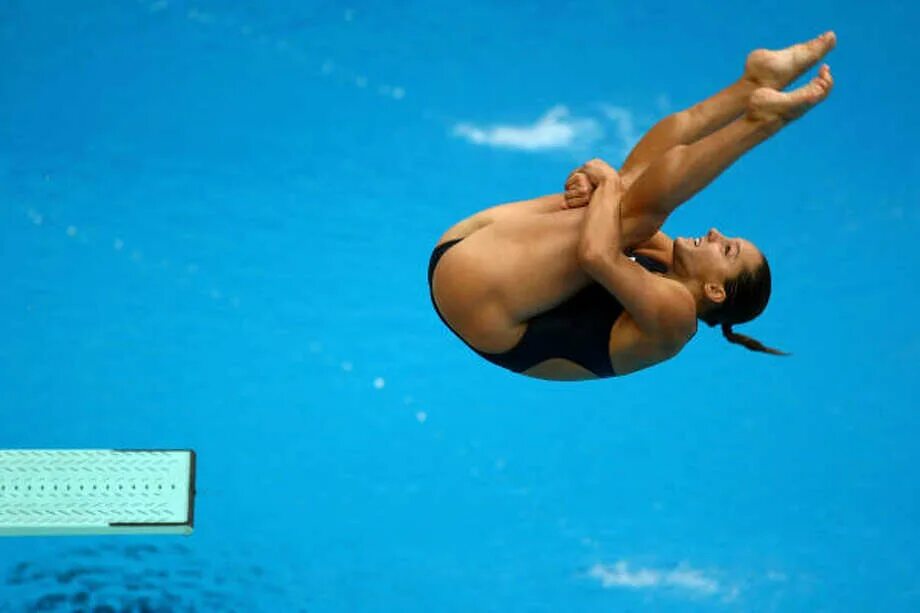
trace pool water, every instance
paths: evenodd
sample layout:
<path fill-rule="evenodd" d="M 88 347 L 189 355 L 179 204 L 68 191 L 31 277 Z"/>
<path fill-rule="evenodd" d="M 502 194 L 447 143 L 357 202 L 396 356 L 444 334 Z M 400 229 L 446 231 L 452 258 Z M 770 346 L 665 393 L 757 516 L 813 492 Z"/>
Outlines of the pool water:
<path fill-rule="evenodd" d="M 6 448 L 194 448 L 198 454 L 198 503 L 194 536 L 0 540 L 0 611 L 914 611 L 920 608 L 917 385 L 918 199 L 913 67 L 915 7 L 816 2 L 791 14 L 758 2 L 707 9 L 683 4 L 465 2 L 370 4 L 150 0 L 70 3 L 0 2 L 0 446 Z M 747 352 L 706 329 L 674 360 L 621 379 L 569 384 L 527 380 L 483 362 L 445 329 L 429 305 L 425 274 L 433 243 L 449 225 L 485 206 L 559 191 L 569 171 L 593 156 L 618 164 L 655 121 L 717 91 L 739 75 L 749 49 L 789 45 L 834 27 L 841 42 L 829 58 L 838 84 L 827 102 L 745 157 L 667 222 L 670 235 L 697 236 L 712 226 L 753 239 L 770 258 L 775 290 L 765 315 L 738 330 L 794 354 L 786 360 Z"/>

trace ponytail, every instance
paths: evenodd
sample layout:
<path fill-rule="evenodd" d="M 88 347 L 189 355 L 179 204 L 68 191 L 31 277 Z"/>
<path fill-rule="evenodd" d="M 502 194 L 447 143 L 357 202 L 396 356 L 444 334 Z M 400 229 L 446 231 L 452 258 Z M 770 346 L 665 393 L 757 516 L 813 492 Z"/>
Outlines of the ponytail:
<path fill-rule="evenodd" d="M 771 293 L 771 272 L 765 256 L 761 265 L 753 271 L 745 270 L 736 277 L 725 282 L 726 300 L 699 316 L 709 326 L 721 325 L 723 336 L 731 343 L 741 345 L 750 350 L 780 356 L 787 356 L 791 354 L 764 345 L 755 339 L 733 331 L 732 326 L 753 320 L 765 309 Z"/>
<path fill-rule="evenodd" d="M 772 355 L 783 356 L 788 356 L 792 354 L 773 348 L 767 347 L 755 339 L 751 337 L 737 333 L 732 330 L 732 324 L 722 323 L 722 329 L 723 335 L 729 342 L 742 345 L 748 349 L 754 351 L 767 353 Z"/>

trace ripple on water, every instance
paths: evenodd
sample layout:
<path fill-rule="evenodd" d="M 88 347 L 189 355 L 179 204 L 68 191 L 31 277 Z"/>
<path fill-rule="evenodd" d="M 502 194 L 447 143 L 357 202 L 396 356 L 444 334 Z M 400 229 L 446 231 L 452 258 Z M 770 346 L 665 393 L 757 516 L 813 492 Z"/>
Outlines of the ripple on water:
<path fill-rule="evenodd" d="M 211 555 L 205 558 L 182 545 L 133 544 L 122 546 L 107 545 L 95 547 L 79 547 L 56 552 L 46 558 L 22 560 L 0 570 L 0 591 L 4 596 L 0 611 L 25 611 L 30 613 L 56 611 L 84 611 L 88 613 L 158 613 L 196 611 L 251 611 L 274 610 L 296 611 L 305 610 L 305 603 L 297 601 L 269 570 L 237 555 Z"/>

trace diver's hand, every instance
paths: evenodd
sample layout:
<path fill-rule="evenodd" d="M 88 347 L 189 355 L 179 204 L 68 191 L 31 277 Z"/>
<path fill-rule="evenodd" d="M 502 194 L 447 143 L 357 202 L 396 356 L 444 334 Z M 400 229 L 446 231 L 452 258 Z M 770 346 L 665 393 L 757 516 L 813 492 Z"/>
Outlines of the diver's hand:
<path fill-rule="evenodd" d="M 595 188 L 586 174 L 578 170 L 574 170 L 566 180 L 563 209 L 572 209 L 587 206 Z"/>
<path fill-rule="evenodd" d="M 606 182 L 616 184 L 620 184 L 620 176 L 618 172 L 603 160 L 596 158 L 591 160 L 581 167 L 576 171 L 585 174 L 595 188 L 602 182 Z"/>

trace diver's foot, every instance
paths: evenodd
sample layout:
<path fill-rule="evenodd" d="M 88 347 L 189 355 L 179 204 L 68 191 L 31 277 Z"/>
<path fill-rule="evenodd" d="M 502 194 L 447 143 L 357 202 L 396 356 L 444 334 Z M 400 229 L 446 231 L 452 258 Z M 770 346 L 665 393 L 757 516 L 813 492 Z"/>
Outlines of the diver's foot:
<path fill-rule="evenodd" d="M 807 84 L 788 93 L 765 87 L 759 88 L 752 93 L 748 103 L 747 117 L 754 119 L 778 119 L 787 122 L 797 119 L 826 98 L 833 87 L 833 80 L 829 66 L 825 64 L 820 69 L 818 75 Z"/>
<path fill-rule="evenodd" d="M 836 43 L 836 35 L 832 30 L 814 39 L 779 50 L 758 49 L 749 54 L 746 61 L 744 77 L 760 86 L 781 90 L 787 86 L 803 74 L 835 47 Z"/>

